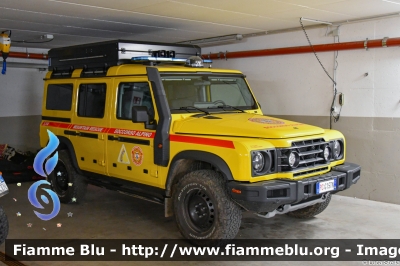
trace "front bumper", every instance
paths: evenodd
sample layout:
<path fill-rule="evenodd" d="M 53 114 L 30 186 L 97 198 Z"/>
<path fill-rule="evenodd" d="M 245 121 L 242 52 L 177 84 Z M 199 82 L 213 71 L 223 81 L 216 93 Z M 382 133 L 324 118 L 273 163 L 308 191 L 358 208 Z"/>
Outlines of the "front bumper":
<path fill-rule="evenodd" d="M 346 189 L 357 182 L 360 178 L 361 167 L 359 165 L 351 163 L 345 163 L 343 164 L 332 168 L 332 172 L 295 181 L 293 180 L 275 180 L 252 183 L 232 182 L 228 183 L 228 186 L 232 199 L 247 210 L 257 212 L 271 212 L 284 205 L 293 205 L 300 204 L 320 198 L 322 194 L 316 195 L 316 183 L 337 178 L 337 190 L 328 192 L 333 194 Z"/>

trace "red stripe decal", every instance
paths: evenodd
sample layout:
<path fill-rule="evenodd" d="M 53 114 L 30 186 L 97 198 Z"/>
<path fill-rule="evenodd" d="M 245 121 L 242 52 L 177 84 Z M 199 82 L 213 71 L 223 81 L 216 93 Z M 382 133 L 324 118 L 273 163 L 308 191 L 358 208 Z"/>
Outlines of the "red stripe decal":
<path fill-rule="evenodd" d="M 52 122 L 42 122 L 42 126 L 54 127 L 63 128 L 67 128 L 71 125 L 66 123 Z"/>
<path fill-rule="evenodd" d="M 231 141 L 215 139 L 188 136 L 174 135 L 170 135 L 170 139 L 171 141 L 180 142 L 190 143 L 197 144 L 213 146 L 228 148 L 234 149 L 235 148 L 233 142 Z"/>
<path fill-rule="evenodd" d="M 155 134 L 154 132 L 146 131 L 135 130 L 125 129 L 115 128 L 111 128 L 92 126 L 83 125 L 71 124 L 55 122 L 42 122 L 41 126 L 69 129 L 79 131 L 95 132 L 102 133 L 112 134 L 116 135 L 120 135 L 136 137 L 150 138 L 154 138 Z"/>
<path fill-rule="evenodd" d="M 109 134 L 122 135 L 126 136 L 139 137 L 150 138 L 154 138 L 155 133 L 147 131 L 143 131 L 126 129 L 113 128 L 109 128 L 107 132 Z"/>
<path fill-rule="evenodd" d="M 107 128 L 102 127 L 90 126 L 82 125 L 78 125 L 74 124 L 76 125 L 71 125 L 73 126 L 69 129 L 82 131 L 95 132 L 100 132 L 100 133 L 108 131 L 107 130 Z"/>

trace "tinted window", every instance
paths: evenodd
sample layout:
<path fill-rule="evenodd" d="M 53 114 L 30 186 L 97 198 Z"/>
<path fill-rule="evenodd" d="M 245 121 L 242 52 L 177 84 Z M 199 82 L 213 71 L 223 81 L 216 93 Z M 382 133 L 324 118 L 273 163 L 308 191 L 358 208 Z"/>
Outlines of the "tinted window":
<path fill-rule="evenodd" d="M 106 84 L 81 84 L 79 88 L 78 103 L 78 116 L 87 117 L 100 118 L 104 117 L 105 106 L 106 96 Z"/>
<path fill-rule="evenodd" d="M 120 83 L 118 91 L 117 117 L 117 118 L 122 119 L 127 119 L 127 120 L 132 118 L 132 114 L 131 110 L 133 106 L 146 106 L 150 115 L 153 116 L 154 112 L 152 100 L 150 90 L 148 83 Z"/>
<path fill-rule="evenodd" d="M 46 109 L 49 110 L 62 110 L 67 111 L 71 110 L 73 85 L 71 84 L 49 84 L 47 90 L 46 105 Z"/>

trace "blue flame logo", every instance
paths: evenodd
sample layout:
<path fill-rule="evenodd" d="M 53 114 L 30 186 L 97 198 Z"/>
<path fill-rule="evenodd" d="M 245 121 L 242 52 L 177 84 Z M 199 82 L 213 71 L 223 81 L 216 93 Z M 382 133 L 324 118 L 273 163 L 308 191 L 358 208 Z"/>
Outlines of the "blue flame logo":
<path fill-rule="evenodd" d="M 59 144 L 59 140 L 51 131 L 47 130 L 49 137 L 49 141 L 48 145 L 39 152 L 36 156 L 33 165 L 35 172 L 43 177 L 47 177 L 53 171 L 57 164 L 58 160 L 58 152 L 55 152 Z M 44 214 L 34 211 L 35 214 L 41 219 L 46 221 L 56 217 L 60 210 L 60 201 L 56 193 L 49 189 L 43 188 L 41 189 L 48 193 L 53 203 L 53 211 L 49 214 Z M 47 185 L 51 185 L 48 181 L 42 180 L 36 182 L 32 184 L 28 191 L 28 198 L 31 204 L 35 207 L 41 209 L 45 209 L 42 205 L 38 200 L 36 196 L 37 191 L 39 186 L 43 184 Z M 49 200 L 47 196 L 43 195 L 42 194 L 41 199 L 45 204 L 49 204 Z M 48 157 L 54 152 L 56 153 L 52 157 Z"/>
<path fill-rule="evenodd" d="M 60 202 L 58 197 L 56 193 L 49 189 L 43 188 L 41 189 L 45 191 L 50 195 L 54 205 L 53 207 L 53 211 L 49 214 L 43 214 L 36 211 L 33 212 L 37 215 L 37 217 L 45 221 L 49 220 L 57 216 L 60 210 Z M 37 208 L 41 209 L 45 209 L 44 208 L 37 198 L 36 195 L 37 190 L 40 185 L 45 184 L 50 185 L 50 183 L 44 180 L 41 180 L 36 182 L 29 188 L 28 193 L 28 198 L 32 205 Z M 42 201 L 46 204 L 49 204 L 49 200 L 47 196 L 43 195 L 41 197 Z"/>
<path fill-rule="evenodd" d="M 49 137 L 49 141 L 48 145 L 39 152 L 35 157 L 33 165 L 35 172 L 43 177 L 47 177 L 54 169 L 58 161 L 58 152 L 55 153 L 53 157 L 49 158 L 47 157 L 49 156 L 56 150 L 59 144 L 59 140 L 58 139 L 51 131 L 47 130 Z M 43 168 L 44 162 L 45 164 L 45 171 Z"/>

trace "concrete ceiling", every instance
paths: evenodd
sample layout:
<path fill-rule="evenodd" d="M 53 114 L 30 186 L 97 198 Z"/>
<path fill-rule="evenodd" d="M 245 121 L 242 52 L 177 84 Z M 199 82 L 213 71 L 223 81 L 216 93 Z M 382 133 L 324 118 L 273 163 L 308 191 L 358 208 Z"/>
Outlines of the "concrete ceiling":
<path fill-rule="evenodd" d="M 299 18 L 303 17 L 334 22 L 400 12 L 400 0 L 110 0 L 0 0 L 0 30 L 12 30 L 12 38 L 13 46 L 47 48 L 117 39 L 165 42 L 177 42 L 233 34 L 248 34 L 299 27 Z M 20 41 L 41 42 L 40 36 L 46 34 L 54 34 L 54 40 L 47 43 L 16 43 Z M 315 25 L 311 22 L 304 22 L 305 25 Z"/>

